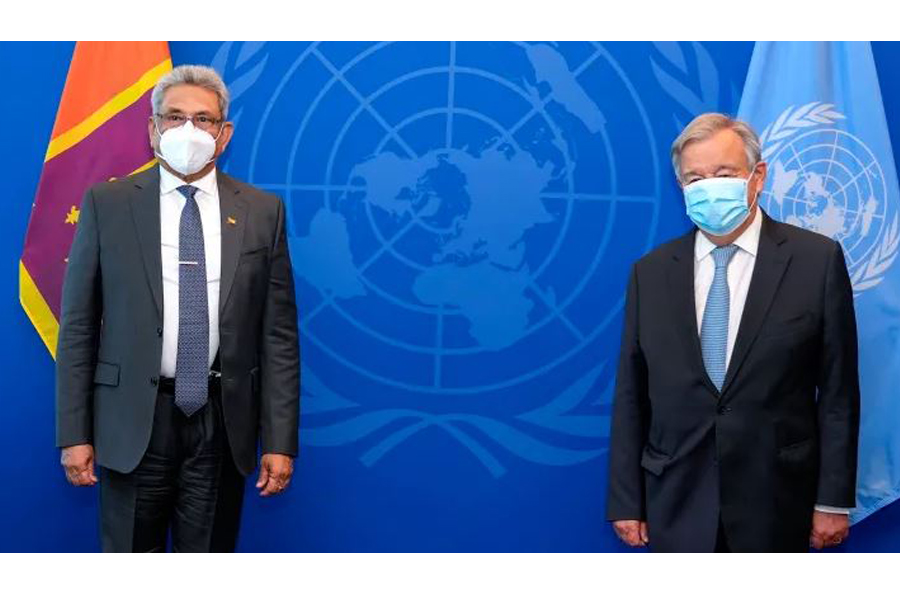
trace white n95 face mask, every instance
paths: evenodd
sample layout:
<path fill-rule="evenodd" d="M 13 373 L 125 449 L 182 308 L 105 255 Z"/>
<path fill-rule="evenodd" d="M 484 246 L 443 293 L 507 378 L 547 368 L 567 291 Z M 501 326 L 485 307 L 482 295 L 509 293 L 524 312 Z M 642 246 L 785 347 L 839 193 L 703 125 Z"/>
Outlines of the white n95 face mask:
<path fill-rule="evenodd" d="M 161 134 L 159 145 L 160 151 L 158 155 L 175 171 L 186 176 L 197 173 L 213 160 L 216 148 L 217 138 L 213 138 L 209 133 L 195 127 L 191 121 L 187 121 L 182 126 L 169 129 Z"/>

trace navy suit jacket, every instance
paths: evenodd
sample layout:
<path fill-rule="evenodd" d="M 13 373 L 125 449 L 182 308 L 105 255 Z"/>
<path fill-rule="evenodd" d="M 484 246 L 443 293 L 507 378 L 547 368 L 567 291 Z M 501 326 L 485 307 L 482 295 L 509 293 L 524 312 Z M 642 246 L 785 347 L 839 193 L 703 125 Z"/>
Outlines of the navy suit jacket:
<path fill-rule="evenodd" d="M 634 264 L 629 282 L 612 420 L 607 518 L 611 520 L 634 519 L 647 520 L 651 549 L 659 551 L 713 551 L 720 520 L 731 548 L 736 551 L 807 550 L 814 504 L 852 508 L 855 500 L 859 405 L 856 327 L 852 287 L 840 245 L 826 237 L 763 217 L 759 247 L 746 303 L 722 390 L 718 392 L 705 371 L 696 322 L 694 291 L 694 231 L 659 247 Z"/>

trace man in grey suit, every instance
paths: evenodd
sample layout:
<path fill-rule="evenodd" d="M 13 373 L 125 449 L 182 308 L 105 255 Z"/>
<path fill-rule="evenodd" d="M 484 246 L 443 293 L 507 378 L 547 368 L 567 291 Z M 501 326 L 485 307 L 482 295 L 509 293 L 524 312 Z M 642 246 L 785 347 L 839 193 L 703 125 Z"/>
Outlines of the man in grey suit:
<path fill-rule="evenodd" d="M 65 277 L 57 358 L 57 442 L 68 481 L 77 486 L 100 484 L 102 545 L 105 551 L 165 551 L 169 534 L 175 551 L 233 551 L 236 541 L 245 477 L 256 468 L 258 445 L 262 453 L 257 487 L 263 497 L 280 493 L 289 485 L 298 444 L 299 355 L 294 288 L 285 232 L 284 206 L 279 199 L 216 171 L 215 162 L 230 142 L 234 126 L 227 121 L 228 91 L 218 74 L 206 67 L 185 65 L 163 76 L 153 91 L 149 135 L 160 166 L 124 179 L 100 184 L 86 193 Z"/>

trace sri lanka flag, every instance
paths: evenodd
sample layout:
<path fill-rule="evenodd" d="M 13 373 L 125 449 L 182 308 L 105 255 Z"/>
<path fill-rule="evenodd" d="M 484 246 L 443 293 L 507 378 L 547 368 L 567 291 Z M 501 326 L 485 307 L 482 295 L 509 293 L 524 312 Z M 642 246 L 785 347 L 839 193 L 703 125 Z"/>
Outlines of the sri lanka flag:
<path fill-rule="evenodd" d="M 30 219 L 20 263 L 20 299 L 23 307 L 51 354 L 55 357 L 58 336 L 61 292 L 68 254 L 73 239 L 83 193 L 96 183 L 128 175 L 151 167 L 155 162 L 147 134 L 147 121 L 151 113 L 150 96 L 154 85 L 172 66 L 167 42 L 78 42 L 75 47 L 51 137 Z"/>

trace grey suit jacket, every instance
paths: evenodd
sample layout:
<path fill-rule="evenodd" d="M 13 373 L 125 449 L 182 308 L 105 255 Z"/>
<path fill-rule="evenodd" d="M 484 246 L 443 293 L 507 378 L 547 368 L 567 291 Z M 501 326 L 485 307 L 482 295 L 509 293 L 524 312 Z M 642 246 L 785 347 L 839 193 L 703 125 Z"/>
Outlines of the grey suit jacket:
<path fill-rule="evenodd" d="M 56 441 L 59 447 L 92 442 L 97 464 L 124 473 L 132 471 L 144 456 L 151 434 L 161 363 L 163 314 L 160 221 L 159 167 L 133 176 L 97 185 L 85 194 L 65 277 L 57 354 Z M 299 351 L 293 279 L 285 232 L 285 212 L 280 199 L 218 172 L 222 253 L 219 308 L 220 358 L 222 374 L 222 402 L 227 434 L 236 466 L 245 475 L 255 469 L 259 441 L 263 452 L 296 455 L 298 442 L 299 386 Z"/>

